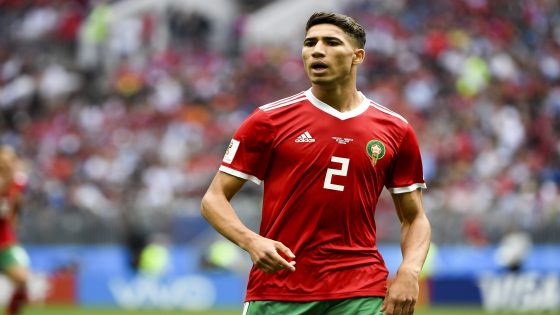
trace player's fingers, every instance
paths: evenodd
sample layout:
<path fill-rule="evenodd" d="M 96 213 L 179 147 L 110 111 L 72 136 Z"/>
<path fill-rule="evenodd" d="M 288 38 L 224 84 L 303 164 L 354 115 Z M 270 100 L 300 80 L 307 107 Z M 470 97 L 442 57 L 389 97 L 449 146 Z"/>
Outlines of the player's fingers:
<path fill-rule="evenodd" d="M 295 266 L 295 261 L 288 262 L 284 259 L 275 251 L 266 253 L 264 256 L 254 259 L 254 263 L 257 268 L 267 273 L 272 273 L 278 271 L 282 269 L 288 269 L 293 272 L 295 269 L 294 264 Z"/>
<path fill-rule="evenodd" d="M 289 269 L 291 271 L 295 271 L 295 261 L 290 261 L 289 264 L 294 268 L 286 267 L 285 265 L 279 264 L 275 264 L 273 268 L 275 269 L 271 272 L 275 272 L 284 269 Z"/>
<path fill-rule="evenodd" d="M 273 255 L 275 260 L 278 265 L 279 269 L 287 269 L 291 271 L 295 271 L 295 264 L 292 264 L 286 260 L 281 256 L 277 253 L 274 253 Z"/>
<path fill-rule="evenodd" d="M 383 312 L 386 310 L 387 306 L 387 300 L 386 297 L 383 301 L 382 305 L 381 306 L 380 310 Z"/>
<path fill-rule="evenodd" d="M 384 315 L 394 315 L 394 303 L 390 301 L 386 300 L 386 303 L 383 304 L 382 309 Z"/>
<path fill-rule="evenodd" d="M 267 273 L 271 273 L 274 272 L 275 267 L 273 263 L 265 260 L 260 260 L 254 264 L 259 269 Z"/>
<path fill-rule="evenodd" d="M 265 272 L 270 273 L 277 271 L 279 267 L 279 265 L 274 256 L 275 253 L 277 256 L 277 253 L 273 251 L 266 253 L 267 252 L 261 254 L 263 255 L 257 257 L 254 261 L 256 267 L 260 269 Z"/>
<path fill-rule="evenodd" d="M 277 247 L 277 250 L 281 251 L 284 254 L 288 257 L 292 259 L 296 258 L 295 257 L 295 256 L 291 250 L 286 246 L 280 242 L 278 242 L 276 243 Z"/>
<path fill-rule="evenodd" d="M 280 270 L 285 269 L 287 268 L 282 265 L 278 264 L 268 264 L 266 265 L 262 264 L 260 268 L 258 268 L 267 273 L 274 273 Z"/>
<path fill-rule="evenodd" d="M 263 265 L 263 271 L 265 271 L 267 273 L 273 273 L 286 268 L 285 266 L 275 261 L 271 261 L 264 264 Z"/>
<path fill-rule="evenodd" d="M 403 304 L 402 313 L 404 315 L 411 315 L 414 313 L 415 301 L 413 300 L 408 300 L 405 304 L 404 306 Z"/>
<path fill-rule="evenodd" d="M 408 311 L 410 302 L 411 301 L 407 299 L 402 297 L 396 297 L 392 299 L 393 304 L 393 308 L 392 315 L 408 315 Z"/>
<path fill-rule="evenodd" d="M 411 298 L 399 298 L 395 300 L 394 307 L 393 315 L 410 315 L 413 313 L 414 307 L 414 300 Z"/>
<path fill-rule="evenodd" d="M 398 303 L 395 303 L 394 309 L 393 311 L 393 315 L 403 315 L 406 314 L 402 312 L 403 308 L 403 305 Z"/>

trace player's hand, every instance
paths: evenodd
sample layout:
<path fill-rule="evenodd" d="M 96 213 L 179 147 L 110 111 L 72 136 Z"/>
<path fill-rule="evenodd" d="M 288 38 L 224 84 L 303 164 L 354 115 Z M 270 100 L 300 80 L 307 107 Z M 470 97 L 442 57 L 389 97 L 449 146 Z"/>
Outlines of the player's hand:
<path fill-rule="evenodd" d="M 385 315 L 412 315 L 418 298 L 419 289 L 418 276 L 412 272 L 404 270 L 399 270 L 395 279 L 389 286 L 385 299 L 381 308 Z"/>
<path fill-rule="evenodd" d="M 247 249 L 254 264 L 257 268 L 267 273 L 273 273 L 283 269 L 286 269 L 290 271 L 295 271 L 295 261 L 293 260 L 295 256 L 290 249 L 280 242 L 265 238 L 261 236 L 257 236 L 249 245 Z M 282 256 L 288 257 L 289 261 Z"/>

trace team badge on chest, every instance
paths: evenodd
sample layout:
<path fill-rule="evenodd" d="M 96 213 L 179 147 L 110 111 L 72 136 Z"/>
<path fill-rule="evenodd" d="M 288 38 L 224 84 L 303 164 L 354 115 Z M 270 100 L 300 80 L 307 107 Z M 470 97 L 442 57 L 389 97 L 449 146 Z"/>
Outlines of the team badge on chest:
<path fill-rule="evenodd" d="M 375 166 L 378 160 L 382 158 L 385 154 L 386 150 L 384 145 L 381 141 L 377 140 L 372 140 L 367 143 L 366 147 L 366 151 L 367 153 L 370 157 L 372 166 L 376 167 Z"/>

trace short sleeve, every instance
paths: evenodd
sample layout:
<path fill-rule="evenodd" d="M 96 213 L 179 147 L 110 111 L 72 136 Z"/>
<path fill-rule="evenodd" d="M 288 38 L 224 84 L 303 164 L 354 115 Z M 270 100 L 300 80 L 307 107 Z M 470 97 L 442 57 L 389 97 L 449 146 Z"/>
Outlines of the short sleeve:
<path fill-rule="evenodd" d="M 252 181 L 258 185 L 262 182 L 267 169 L 274 140 L 274 129 L 271 121 L 267 115 L 261 109 L 256 109 L 242 124 L 235 133 L 226 151 L 219 170 L 237 177 Z"/>
<path fill-rule="evenodd" d="M 388 174 L 385 185 L 392 194 L 411 192 L 419 188 L 427 188 L 423 176 L 423 172 L 422 161 L 418 142 L 413 129 L 408 123 L 407 125 L 407 129 L 396 154 L 395 159 L 390 172 Z"/>

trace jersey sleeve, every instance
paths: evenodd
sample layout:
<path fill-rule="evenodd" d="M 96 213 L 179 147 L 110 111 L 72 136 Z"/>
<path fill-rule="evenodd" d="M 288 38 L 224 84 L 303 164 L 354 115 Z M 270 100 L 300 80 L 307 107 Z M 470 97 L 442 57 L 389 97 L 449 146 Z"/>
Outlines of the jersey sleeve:
<path fill-rule="evenodd" d="M 262 182 L 267 169 L 275 134 L 272 123 L 268 116 L 260 109 L 256 109 L 242 124 L 235 133 L 226 151 L 219 170 L 225 173 L 260 184 Z"/>
<path fill-rule="evenodd" d="M 414 131 L 411 126 L 407 124 L 407 128 L 406 133 L 399 147 L 392 167 L 386 179 L 385 185 L 392 194 L 411 192 L 419 188 L 427 188 L 423 176 L 423 172 L 422 161 L 419 146 Z"/>

